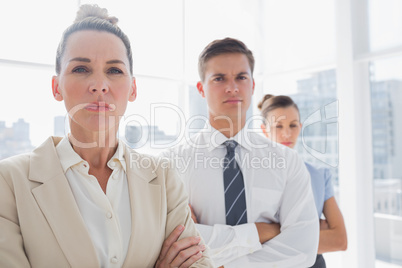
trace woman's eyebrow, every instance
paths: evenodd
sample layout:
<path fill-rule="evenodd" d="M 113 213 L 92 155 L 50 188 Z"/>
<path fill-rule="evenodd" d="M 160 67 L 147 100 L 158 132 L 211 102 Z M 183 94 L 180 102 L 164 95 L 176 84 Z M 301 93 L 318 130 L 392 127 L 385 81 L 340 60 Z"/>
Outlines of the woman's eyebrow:
<path fill-rule="evenodd" d="M 108 64 L 117 64 L 115 63 L 121 64 L 125 64 L 122 60 L 114 59 L 116 60 L 112 60 L 105 62 Z"/>
<path fill-rule="evenodd" d="M 87 62 L 91 62 L 92 61 L 88 58 L 78 57 L 74 57 L 76 58 L 72 58 L 70 61 L 70 62 L 73 61 Z"/>
<path fill-rule="evenodd" d="M 80 57 L 75 57 L 70 60 L 70 62 L 75 61 L 84 62 L 88 63 L 92 61 L 88 58 Z M 121 64 L 125 64 L 122 60 L 114 59 L 115 60 L 110 60 L 105 63 L 110 64 L 117 64 L 115 63 Z"/>

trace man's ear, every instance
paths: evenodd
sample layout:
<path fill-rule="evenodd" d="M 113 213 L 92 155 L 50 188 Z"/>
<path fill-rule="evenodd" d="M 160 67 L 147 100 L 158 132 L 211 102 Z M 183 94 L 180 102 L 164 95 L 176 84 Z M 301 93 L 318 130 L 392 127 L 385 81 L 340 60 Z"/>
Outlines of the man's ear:
<path fill-rule="evenodd" d="M 205 98 L 205 93 L 203 87 L 203 85 L 201 81 L 200 80 L 197 84 L 197 87 L 198 91 L 203 98 Z"/>
<path fill-rule="evenodd" d="M 131 91 L 129 97 L 128 101 L 129 100 L 131 102 L 132 102 L 136 99 L 137 95 L 137 91 L 136 80 L 133 76 L 133 79 L 131 87 Z"/>
<path fill-rule="evenodd" d="M 59 85 L 58 76 L 53 76 L 52 79 L 52 92 L 55 99 L 55 100 L 60 101 L 64 100 L 63 99 L 63 97 L 60 91 Z"/>
<path fill-rule="evenodd" d="M 255 86 L 255 80 L 253 79 L 252 93 L 253 94 L 254 94 Z"/>

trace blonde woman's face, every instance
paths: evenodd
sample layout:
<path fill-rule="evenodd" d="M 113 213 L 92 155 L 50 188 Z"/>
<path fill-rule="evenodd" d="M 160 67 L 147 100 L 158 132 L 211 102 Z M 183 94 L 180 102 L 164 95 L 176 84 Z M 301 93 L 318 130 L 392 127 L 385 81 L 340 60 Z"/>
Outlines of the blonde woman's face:
<path fill-rule="evenodd" d="M 134 78 L 131 75 L 129 69 L 129 62 L 126 53 L 126 49 L 121 39 L 111 33 L 99 31 L 86 30 L 73 33 L 69 38 L 67 42 L 66 49 L 61 61 L 61 70 L 58 76 L 53 77 L 53 93 L 56 100 L 64 102 L 67 110 L 71 119 L 71 131 L 75 126 L 78 130 L 100 131 L 109 129 L 118 125 L 120 117 L 124 114 L 128 101 L 134 101 L 136 97 L 136 86 Z"/>
<path fill-rule="evenodd" d="M 291 107 L 284 108 L 278 108 L 269 112 L 266 121 L 266 125 L 261 126 L 265 135 L 273 141 L 284 145 L 292 148 L 296 145 L 298 137 L 300 133 L 302 125 L 300 122 L 299 114 L 295 107 Z"/>

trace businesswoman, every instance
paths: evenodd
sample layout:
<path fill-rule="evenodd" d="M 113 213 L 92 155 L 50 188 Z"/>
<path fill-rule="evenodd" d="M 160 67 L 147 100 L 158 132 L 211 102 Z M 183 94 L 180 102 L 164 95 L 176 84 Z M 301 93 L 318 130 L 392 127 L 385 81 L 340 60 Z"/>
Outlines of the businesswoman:
<path fill-rule="evenodd" d="M 306 162 L 305 164 L 310 174 L 312 187 L 319 219 L 323 213 L 326 219 L 320 219 L 320 235 L 318 251 L 316 262 L 312 267 L 316 268 L 326 267 L 324 258 L 322 257 L 322 253 L 347 249 L 347 239 L 344 221 L 342 215 L 334 197 L 334 191 L 332 185 L 330 171 L 326 168 L 318 167 Z M 300 121 L 300 114 L 297 106 L 289 96 L 274 96 L 269 94 L 264 96 L 258 106 L 264 119 L 263 123 L 261 127 L 264 134 L 273 141 L 280 143 L 291 148 L 295 147 L 302 125 Z"/>
<path fill-rule="evenodd" d="M 68 113 L 71 132 L 66 138 L 50 137 L 31 153 L 10 158 L 0 162 L 0 267 L 203 267 L 213 267 L 192 221 L 184 188 L 167 164 L 165 169 L 152 163 L 158 163 L 153 157 L 138 154 L 117 139 L 119 120 L 124 114 L 128 102 L 134 101 L 138 93 L 132 71 L 132 55 L 129 40 L 117 25 L 117 19 L 108 15 L 106 9 L 84 4 L 79 10 L 75 22 L 65 30 L 57 51 L 56 64 L 56 75 L 52 80 L 52 92 L 56 101 L 63 101 Z"/>

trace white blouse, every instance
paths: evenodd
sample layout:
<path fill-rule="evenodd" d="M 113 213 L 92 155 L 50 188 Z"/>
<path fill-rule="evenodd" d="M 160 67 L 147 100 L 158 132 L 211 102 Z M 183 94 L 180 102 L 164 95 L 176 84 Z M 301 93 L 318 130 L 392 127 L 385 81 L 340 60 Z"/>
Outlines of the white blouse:
<path fill-rule="evenodd" d="M 131 217 L 130 200 L 127 183 L 126 168 L 126 164 L 123 154 L 125 145 L 120 141 L 116 152 L 107 164 L 113 171 L 107 183 L 106 190 L 106 195 L 103 191 L 96 178 L 92 175 L 88 174 L 89 168 L 89 164 L 78 155 L 73 149 L 68 139 L 66 137 L 57 145 L 56 150 L 66 177 L 69 183 L 82 217 L 92 241 L 100 263 L 100 267 L 111 268 L 116 268 L 122 266 L 126 257 L 131 233 Z"/>

